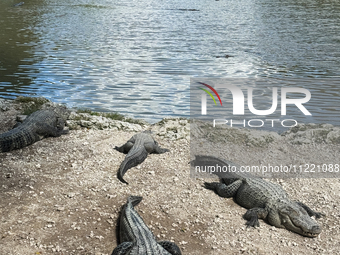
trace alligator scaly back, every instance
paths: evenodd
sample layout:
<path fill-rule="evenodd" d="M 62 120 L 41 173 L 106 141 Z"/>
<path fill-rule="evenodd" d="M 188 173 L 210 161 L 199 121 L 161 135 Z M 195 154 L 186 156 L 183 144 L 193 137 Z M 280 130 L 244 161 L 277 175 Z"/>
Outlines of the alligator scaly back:
<path fill-rule="evenodd" d="M 0 135 L 0 152 L 7 152 L 13 150 L 22 148 L 32 144 L 46 137 L 50 136 L 57 137 L 68 132 L 67 130 L 64 130 L 65 120 L 63 116 L 55 109 L 47 109 L 45 110 L 40 110 L 33 113 L 29 116 L 18 126 L 11 130 Z"/>
<path fill-rule="evenodd" d="M 174 243 L 166 241 L 157 242 L 153 234 L 136 211 L 135 212 L 134 206 L 138 205 L 141 201 L 143 197 L 135 196 L 130 196 L 128 199 L 121 212 L 120 219 L 120 226 L 119 230 L 120 238 L 120 244 L 113 250 L 112 255 L 147 255 L 145 254 L 154 255 L 181 255 L 181 252 L 178 246 Z"/>
<path fill-rule="evenodd" d="M 136 134 L 128 140 L 125 144 L 120 147 L 114 147 L 118 151 L 127 154 L 124 160 L 121 164 L 117 174 L 118 179 L 123 182 L 128 183 L 122 178 L 127 171 L 129 169 L 136 166 L 141 163 L 147 158 L 148 154 L 154 153 L 159 154 L 165 153 L 170 150 L 159 147 L 157 142 L 154 140 L 149 131 L 146 131 Z"/>

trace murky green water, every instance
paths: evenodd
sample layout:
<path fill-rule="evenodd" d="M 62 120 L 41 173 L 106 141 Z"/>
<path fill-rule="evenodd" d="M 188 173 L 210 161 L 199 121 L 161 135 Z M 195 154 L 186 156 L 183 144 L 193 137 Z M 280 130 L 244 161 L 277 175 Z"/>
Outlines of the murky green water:
<path fill-rule="evenodd" d="M 12 7 L 20 1 L 0 0 L 0 97 L 13 98 L 18 95 L 40 95 L 72 106 L 89 108 L 100 111 L 116 111 L 130 116 L 156 121 L 166 116 L 189 116 L 189 95 L 190 77 L 253 77 L 331 78 L 340 77 L 340 2 L 336 0 L 284 0 L 232 0 L 208 1 L 204 0 L 172 1 L 141 0 L 137 1 L 73 0 L 26 0 L 24 6 Z M 330 83 L 309 87 L 313 100 L 309 106 L 315 120 L 339 125 L 340 115 L 340 85 Z M 227 54 L 232 57 L 223 58 Z"/>

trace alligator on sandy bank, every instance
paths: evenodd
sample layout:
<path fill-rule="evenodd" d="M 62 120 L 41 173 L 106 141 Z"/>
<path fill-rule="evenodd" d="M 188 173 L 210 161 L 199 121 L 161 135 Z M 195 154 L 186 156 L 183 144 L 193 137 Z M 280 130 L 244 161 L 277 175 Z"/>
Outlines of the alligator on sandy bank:
<path fill-rule="evenodd" d="M 218 165 L 222 167 L 225 166 L 236 167 L 237 172 L 231 172 L 215 173 L 221 178 L 223 183 L 205 183 L 205 187 L 214 191 L 219 195 L 223 197 L 233 197 L 238 204 L 248 209 L 244 216 L 247 221 L 246 225 L 255 227 L 259 225 L 259 218 L 267 220 L 269 224 L 279 228 L 285 228 L 291 231 L 307 237 L 316 237 L 321 231 L 321 227 L 311 217 L 321 218 L 322 214 L 315 212 L 306 205 L 300 202 L 290 200 L 287 194 L 280 185 L 265 181 L 261 178 L 253 176 L 248 173 L 239 172 L 240 168 L 236 165 L 229 161 L 210 156 L 196 156 L 196 159 L 192 162 L 194 166 L 206 167 Z"/>
<path fill-rule="evenodd" d="M 142 199 L 142 197 L 134 196 L 130 196 L 128 199 L 121 212 L 119 227 L 120 244 L 114 249 L 111 255 L 144 255 L 148 254 L 157 255 L 181 255 L 180 248 L 176 244 L 169 241 L 163 241 L 157 242 L 153 234 L 144 222 L 140 215 L 135 211 L 134 206 L 138 205 Z"/>
<path fill-rule="evenodd" d="M 122 178 L 127 171 L 129 169 L 136 166 L 141 163 L 147 158 L 148 154 L 154 153 L 159 154 L 165 153 L 170 150 L 159 147 L 157 142 L 153 138 L 150 131 L 146 131 L 133 135 L 123 146 L 114 148 L 118 151 L 127 154 L 124 160 L 121 164 L 117 174 L 118 179 L 123 182 L 129 184 Z"/>
<path fill-rule="evenodd" d="M 0 152 L 7 152 L 13 150 L 22 148 L 32 144 L 46 137 L 50 136 L 57 137 L 68 132 L 67 130 L 64 130 L 65 119 L 65 115 L 67 115 L 67 110 L 62 108 L 50 108 L 52 109 L 39 110 L 35 112 L 30 115 L 20 124 L 11 130 L 7 132 L 0 134 Z"/>

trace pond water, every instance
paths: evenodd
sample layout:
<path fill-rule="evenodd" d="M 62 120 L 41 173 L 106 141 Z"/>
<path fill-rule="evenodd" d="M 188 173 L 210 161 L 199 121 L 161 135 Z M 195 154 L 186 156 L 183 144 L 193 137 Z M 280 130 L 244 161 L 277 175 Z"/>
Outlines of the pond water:
<path fill-rule="evenodd" d="M 259 77 L 271 79 L 290 78 L 326 78 L 332 81 L 328 83 L 305 83 L 301 85 L 310 90 L 313 99 L 308 106 L 313 115 L 312 122 L 320 121 L 340 125 L 340 81 L 340 54 L 340 2 L 336 0 L 284 0 L 229 0 L 211 1 L 203 0 L 171 1 L 141 0 L 137 1 L 81 0 L 26 0 L 24 5 L 13 7 L 20 1 L 2 0 L 0 4 L 0 98 L 14 98 L 19 95 L 34 95 L 47 97 L 53 101 L 66 104 L 71 107 L 88 108 L 98 111 L 116 111 L 130 117 L 142 118 L 154 123 L 167 116 L 177 116 L 190 117 L 190 77 L 253 78 Z"/>

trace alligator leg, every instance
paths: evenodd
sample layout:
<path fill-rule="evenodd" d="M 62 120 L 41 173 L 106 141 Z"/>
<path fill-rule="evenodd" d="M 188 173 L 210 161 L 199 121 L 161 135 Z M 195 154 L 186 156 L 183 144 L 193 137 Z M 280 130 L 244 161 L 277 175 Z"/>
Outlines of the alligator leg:
<path fill-rule="evenodd" d="M 180 249 L 175 243 L 168 241 L 161 241 L 157 243 L 159 244 L 166 250 L 171 254 L 174 255 L 181 255 L 181 253 Z"/>
<path fill-rule="evenodd" d="M 326 216 L 322 213 L 316 212 L 303 203 L 298 201 L 296 201 L 297 204 L 306 210 L 309 216 L 315 216 L 317 219 L 323 217 L 321 216 Z"/>
<path fill-rule="evenodd" d="M 245 213 L 243 217 L 247 220 L 247 224 L 246 222 L 247 227 L 251 226 L 252 227 L 259 227 L 259 222 L 258 220 L 259 218 L 264 219 L 267 217 L 268 213 L 268 212 L 266 209 L 262 208 L 254 208 L 250 209 Z"/>
<path fill-rule="evenodd" d="M 145 141 L 144 146 L 148 153 L 151 153 L 160 154 L 170 151 L 167 149 L 159 147 L 158 143 L 157 142 L 153 140 L 152 142 L 148 141 L 150 142 L 146 142 Z"/>
<path fill-rule="evenodd" d="M 66 124 L 63 118 L 57 118 L 57 125 L 56 125 L 58 130 L 62 131 L 63 130 L 64 130 Z"/>
<path fill-rule="evenodd" d="M 133 246 L 133 243 L 131 242 L 123 242 L 114 249 L 111 255 L 124 255 L 128 253 Z"/>
<path fill-rule="evenodd" d="M 153 153 L 157 154 L 161 154 L 169 151 L 169 149 L 159 147 L 156 143 L 154 146 L 154 148 Z"/>
<path fill-rule="evenodd" d="M 206 189 L 214 190 L 219 196 L 228 198 L 231 197 L 235 196 L 237 191 L 242 184 L 242 180 L 236 180 L 236 181 L 232 183 L 227 186 L 226 184 L 222 183 L 212 182 L 214 183 L 209 183 L 205 182 L 204 184 Z"/>
<path fill-rule="evenodd" d="M 125 154 L 127 154 L 133 146 L 135 142 L 135 140 L 136 139 L 132 138 L 131 139 L 127 141 L 124 145 L 120 146 L 121 147 L 115 146 L 115 148 L 116 150 Z"/>

